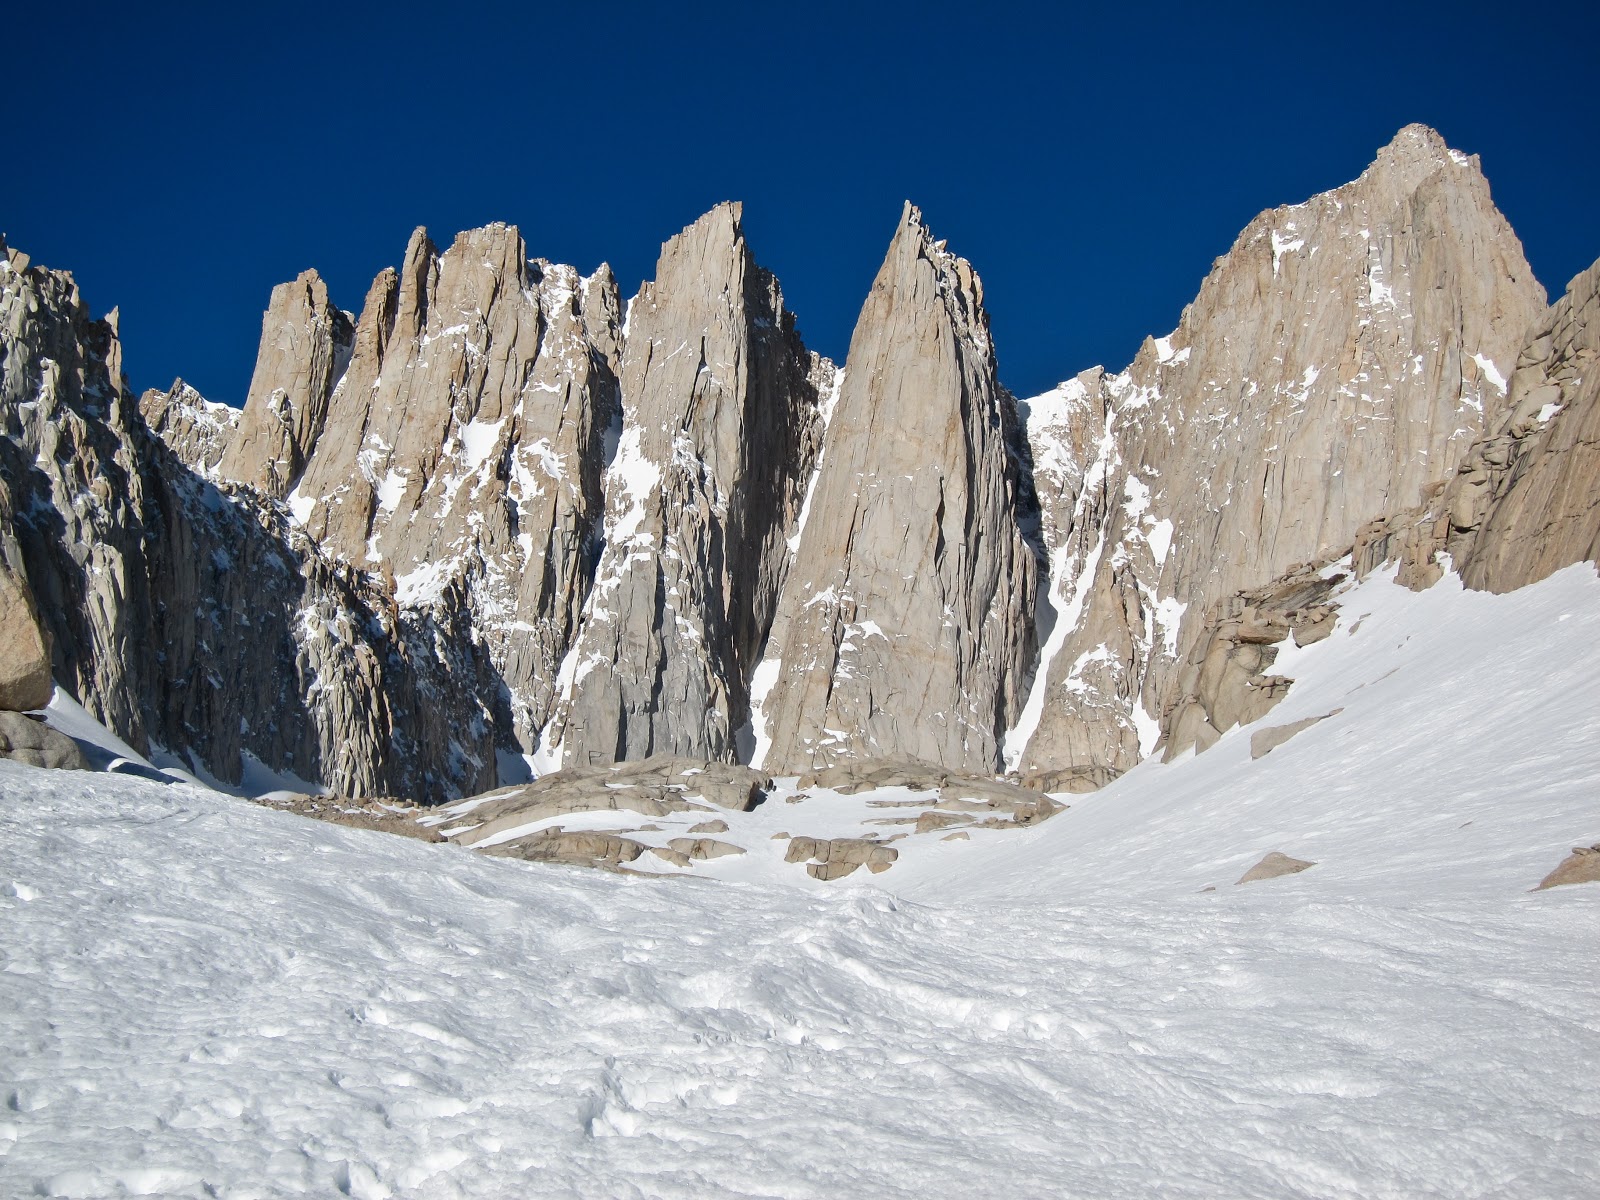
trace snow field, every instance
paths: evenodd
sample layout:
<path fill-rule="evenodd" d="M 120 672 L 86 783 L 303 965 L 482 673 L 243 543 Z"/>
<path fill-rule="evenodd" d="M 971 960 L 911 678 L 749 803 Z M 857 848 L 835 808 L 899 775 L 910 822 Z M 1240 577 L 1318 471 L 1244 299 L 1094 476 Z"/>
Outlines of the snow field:
<path fill-rule="evenodd" d="M 1575 844 L 1600 839 L 1593 781 L 1600 772 L 1600 580 L 1581 566 L 1509 597 L 1465 593 L 1450 579 L 1417 596 L 1377 578 L 1350 592 L 1332 637 L 1279 658 L 1297 685 L 1258 728 L 1345 708 L 1253 763 L 1246 728 L 1202 756 L 1146 765 L 1038 827 L 906 855 L 888 872 L 815 887 L 799 867 L 750 855 L 703 864 L 750 871 L 749 879 L 641 879 L 526 864 L 303 820 L 185 785 L 0 765 L 0 1196 L 575 1196 L 1592 1197 L 1600 1144 L 1600 1009 L 1593 983 L 1600 887 L 1526 891 Z M 1275 848 L 1319 863 L 1300 875 L 1234 888 L 1232 880 Z M 772 801 L 747 817 L 783 820 Z"/>

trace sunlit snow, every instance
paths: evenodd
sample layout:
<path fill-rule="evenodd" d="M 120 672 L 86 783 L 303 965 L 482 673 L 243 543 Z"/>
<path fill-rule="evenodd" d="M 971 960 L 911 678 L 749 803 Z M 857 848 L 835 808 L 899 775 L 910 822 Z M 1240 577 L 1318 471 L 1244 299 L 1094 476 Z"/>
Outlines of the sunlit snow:
<path fill-rule="evenodd" d="M 1036 828 L 956 842 L 915 834 L 887 873 L 823 885 L 784 860 L 770 829 L 799 833 L 804 804 L 730 815 L 753 849 L 703 865 L 718 881 L 660 881 L 525 864 L 299 819 L 193 786 L 0 765 L 0 1190 L 14 1196 L 596 1196 L 1589 1197 L 1600 1146 L 1593 1090 L 1600 1054 L 1592 965 L 1600 951 L 1600 885 L 1528 891 L 1572 846 L 1600 840 L 1593 785 L 1600 772 L 1600 580 L 1583 564 L 1510 596 L 1464 592 L 1452 577 L 1416 595 L 1379 576 L 1348 593 L 1332 636 L 1282 653 L 1274 667 L 1297 682 L 1258 728 L 1342 710 L 1253 762 L 1248 728 L 1170 766 L 1151 761 Z M 1233 880 L 1271 849 L 1316 862 L 1303 874 L 1235 888 Z"/>

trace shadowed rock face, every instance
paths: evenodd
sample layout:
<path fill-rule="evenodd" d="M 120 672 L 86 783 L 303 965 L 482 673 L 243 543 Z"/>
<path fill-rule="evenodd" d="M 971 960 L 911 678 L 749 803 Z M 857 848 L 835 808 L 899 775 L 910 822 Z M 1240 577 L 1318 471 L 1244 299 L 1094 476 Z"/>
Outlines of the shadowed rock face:
<path fill-rule="evenodd" d="M 72 738 L 17 711 L 0 711 L 0 757 L 36 767 L 88 770 L 89 764 Z"/>
<path fill-rule="evenodd" d="M 1170 337 L 1149 341 L 1120 376 L 1091 371 L 1028 404 L 1028 425 L 1057 617 L 1028 717 L 1008 744 L 1008 762 L 1025 770 L 1085 767 L 1123 770 L 1154 750 L 1164 721 L 1184 702 L 1184 668 L 1220 601 L 1344 550 L 1364 522 L 1412 503 L 1453 471 L 1460 454 L 1505 407 L 1504 379 L 1544 298 L 1507 223 L 1494 207 L 1476 160 L 1449 150 L 1433 131 L 1413 125 L 1401 131 L 1357 181 L 1298 205 L 1268 211 L 1253 221 L 1212 271 Z"/>
<path fill-rule="evenodd" d="M 549 738 L 573 767 L 666 753 L 732 761 L 736 731 L 748 718 L 748 689 L 789 562 L 786 539 L 797 521 L 821 433 L 817 402 L 833 378 L 833 365 L 806 350 L 774 276 L 757 265 L 743 236 L 740 205 L 724 204 L 664 245 L 654 280 L 631 302 L 622 374 L 622 424 L 618 452 L 606 476 L 605 546 L 580 637 L 562 676 L 565 700 Z"/>
<path fill-rule="evenodd" d="M 1036 558 L 1021 531 L 1015 407 L 999 384 L 979 279 L 968 264 L 933 241 L 917 209 L 908 205 L 856 327 L 799 550 L 784 590 L 772 636 L 779 665 L 765 711 L 773 742 L 765 767 L 801 771 L 846 759 L 901 754 L 954 768 L 992 773 L 999 765 L 1000 735 L 1019 713 L 1032 656 Z"/>
<path fill-rule="evenodd" d="M 460 596 L 438 614 L 400 614 L 372 581 L 331 561 L 290 525 L 286 512 L 252 489 L 219 487 L 190 471 L 144 423 L 123 384 L 115 320 L 92 320 L 69 274 L 25 266 L 10 253 L 0 279 L 0 509 L 52 640 L 54 678 L 97 718 L 143 753 L 156 744 L 232 783 L 240 780 L 248 753 L 270 768 L 320 780 L 351 794 L 393 793 L 435 799 L 481 790 L 494 782 L 492 726 L 477 697 L 490 693 L 485 666 L 462 623 Z"/>

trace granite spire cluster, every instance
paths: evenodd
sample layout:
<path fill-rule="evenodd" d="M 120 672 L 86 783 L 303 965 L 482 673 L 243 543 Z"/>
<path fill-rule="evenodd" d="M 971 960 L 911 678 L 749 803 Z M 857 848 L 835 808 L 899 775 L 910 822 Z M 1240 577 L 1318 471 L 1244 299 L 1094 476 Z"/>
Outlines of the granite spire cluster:
<path fill-rule="evenodd" d="M 210 403 L 181 381 L 135 401 L 123 380 L 116 317 L 93 321 L 70 278 L 7 248 L 0 274 L 0 591 L 25 598 L 57 682 L 131 743 L 235 783 L 259 767 L 359 795 L 389 792 L 432 802 L 546 771 L 667 755 L 801 774 L 869 759 L 909 759 L 983 776 L 1010 770 L 1044 791 L 1097 788 L 1149 755 L 1200 746 L 1275 700 L 1271 639 L 1322 627 L 1317 566 L 1353 549 L 1353 571 L 1393 557 L 1420 583 L 1451 561 L 1470 586 L 1505 589 L 1600 550 L 1595 521 L 1595 270 L 1550 309 L 1475 160 L 1410 125 L 1351 184 L 1252 220 L 1166 337 L 1150 338 L 1123 372 L 1094 369 L 1024 403 L 1003 388 L 978 275 L 906 204 L 841 368 L 807 348 L 776 277 L 757 263 L 736 204 L 720 205 L 664 244 L 655 274 L 625 306 L 614 276 L 535 259 L 513 225 L 465 231 L 442 252 L 420 228 L 352 315 L 339 309 L 315 270 L 273 289 L 244 409 Z"/>

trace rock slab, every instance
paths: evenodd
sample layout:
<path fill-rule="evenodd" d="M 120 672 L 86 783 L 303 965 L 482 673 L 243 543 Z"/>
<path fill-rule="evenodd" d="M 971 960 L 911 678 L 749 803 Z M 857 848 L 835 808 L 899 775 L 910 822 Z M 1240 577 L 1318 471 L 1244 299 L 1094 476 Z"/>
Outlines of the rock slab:
<path fill-rule="evenodd" d="M 1269 853 L 1247 871 L 1236 883 L 1243 884 L 1276 878 L 1301 872 L 1317 865 L 1315 862 L 1297 859 L 1275 851 Z"/>
<path fill-rule="evenodd" d="M 1574 847 L 1568 856 L 1532 890 L 1545 890 L 1553 887 L 1581 883 L 1600 882 L 1600 843 L 1590 846 Z"/>
<path fill-rule="evenodd" d="M 15 572 L 0 558 L 0 710 L 23 712 L 41 709 L 49 704 L 53 689 L 49 642 L 38 618 L 38 611 L 26 579 Z"/>
<path fill-rule="evenodd" d="M 19 712 L 0 711 L 0 757 L 38 767 L 88 770 L 89 765 L 76 743 L 68 736 Z"/>

